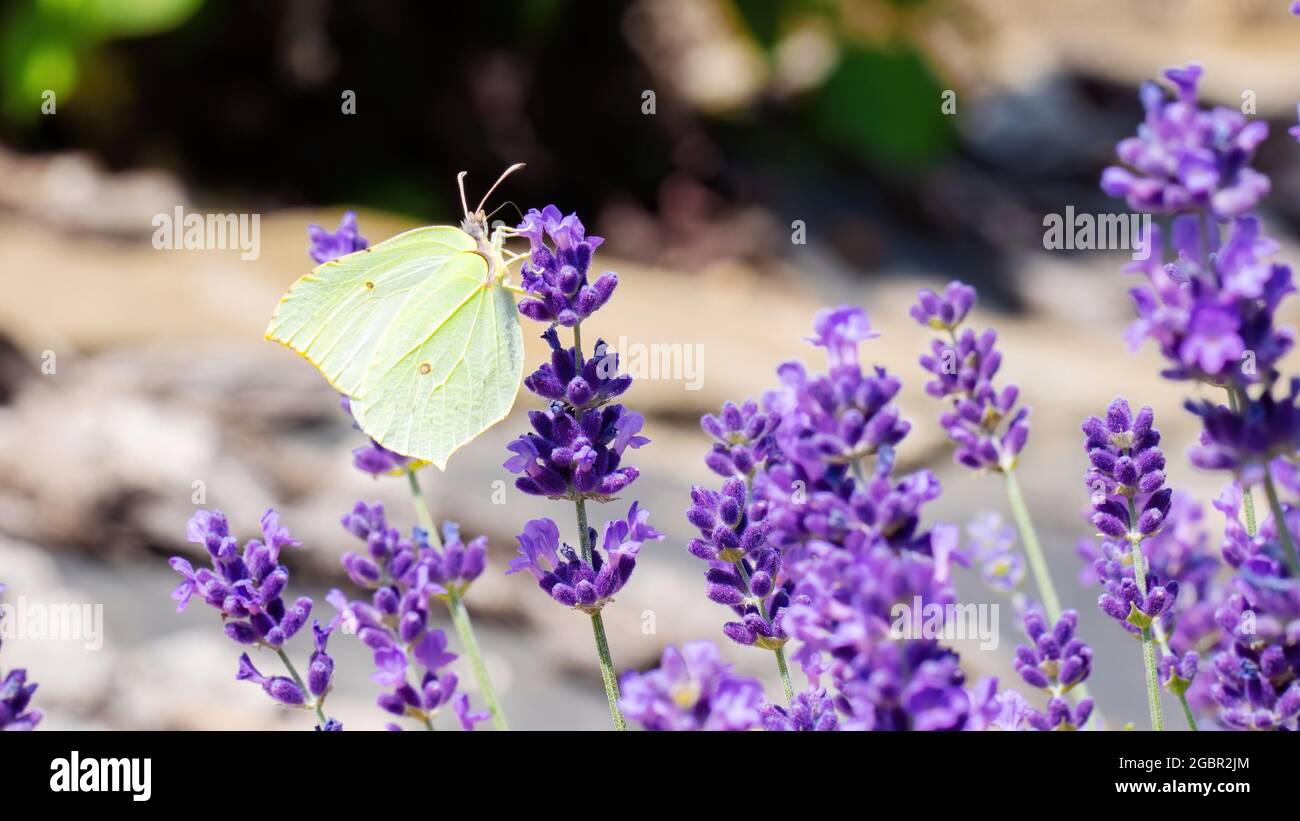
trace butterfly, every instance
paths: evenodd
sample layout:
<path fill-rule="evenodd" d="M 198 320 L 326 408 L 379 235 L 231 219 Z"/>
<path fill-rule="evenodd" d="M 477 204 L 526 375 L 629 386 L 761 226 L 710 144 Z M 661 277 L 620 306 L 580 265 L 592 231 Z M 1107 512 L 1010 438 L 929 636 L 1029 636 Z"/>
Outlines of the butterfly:
<path fill-rule="evenodd" d="M 295 282 L 279 301 L 264 337 L 284 344 L 309 360 L 335 389 L 350 397 L 351 411 L 362 430 L 386 449 L 445 469 L 450 456 L 510 413 L 522 377 L 523 357 L 522 331 L 514 297 L 524 292 L 509 283 L 509 268 L 528 254 L 508 254 L 504 245 L 511 229 L 489 227 L 484 205 L 499 184 L 525 164 L 517 164 L 506 170 L 471 213 L 465 199 L 463 171 L 457 177 L 464 217 L 460 226 L 433 226 L 414 229 L 362 250 L 325 262 Z"/>

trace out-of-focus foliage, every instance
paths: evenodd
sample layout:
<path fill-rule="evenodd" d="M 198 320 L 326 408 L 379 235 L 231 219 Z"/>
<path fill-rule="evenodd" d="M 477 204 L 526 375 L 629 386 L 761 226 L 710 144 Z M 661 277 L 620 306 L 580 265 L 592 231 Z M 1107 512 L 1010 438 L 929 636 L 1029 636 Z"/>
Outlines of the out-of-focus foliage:
<path fill-rule="evenodd" d="M 927 0 L 733 0 L 734 10 L 755 43 L 771 59 L 787 34 L 813 24 L 832 35 L 836 61 L 819 86 L 811 90 L 809 130 L 855 154 L 859 159 L 878 169 L 921 168 L 942 157 L 953 143 L 952 127 L 939 108 L 943 87 L 926 56 L 909 35 L 911 16 L 931 5 Z"/>
<path fill-rule="evenodd" d="M 202 4 L 203 0 L 20 0 L 9 7 L 0 25 L 0 100 L 7 117 L 18 122 L 29 122 L 39 116 L 46 92 L 53 92 L 58 101 L 74 94 L 84 70 L 87 58 L 99 44 L 114 39 L 147 36 L 168 31 L 189 19 Z"/>

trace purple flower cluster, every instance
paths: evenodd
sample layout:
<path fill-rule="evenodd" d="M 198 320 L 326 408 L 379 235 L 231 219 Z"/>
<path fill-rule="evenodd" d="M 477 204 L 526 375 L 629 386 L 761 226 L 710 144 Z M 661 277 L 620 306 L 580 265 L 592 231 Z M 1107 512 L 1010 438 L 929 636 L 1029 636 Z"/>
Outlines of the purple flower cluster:
<path fill-rule="evenodd" d="M 518 538 L 520 555 L 509 563 L 507 575 L 526 570 L 537 580 L 539 586 L 560 604 L 590 613 L 598 613 L 627 582 L 633 572 L 640 549 L 644 542 L 664 539 L 662 535 L 648 525 L 649 512 L 638 508 L 634 501 L 625 520 L 616 520 L 606 523 L 602 540 L 597 545 L 595 529 L 589 531 L 589 542 L 593 547 L 590 560 L 583 558 L 568 544 L 561 545 L 558 526 L 550 519 L 530 520 Z"/>
<path fill-rule="evenodd" d="M 589 499 L 608 502 L 640 475 L 636 467 L 621 465 L 623 453 L 629 448 L 637 449 L 648 443 L 649 439 L 639 434 L 644 422 L 642 415 L 617 404 L 577 411 L 561 402 L 553 402 L 546 411 L 530 411 L 529 418 L 534 431 L 516 438 L 507 448 L 516 455 L 503 464 L 506 469 L 520 475 L 515 486 L 525 493 L 557 499 Z"/>
<path fill-rule="evenodd" d="M 355 212 L 350 210 L 342 216 L 338 229 L 332 233 L 320 226 L 312 224 L 308 227 L 309 243 L 309 254 L 316 263 L 324 263 L 366 248 L 369 244 L 365 237 L 360 236 Z"/>
<path fill-rule="evenodd" d="M 315 645 L 306 682 L 299 677 L 282 649 L 307 623 L 314 605 L 309 597 L 299 597 L 289 606 L 283 599 L 290 575 L 280 560 L 281 549 L 300 545 L 282 525 L 275 510 L 268 509 L 260 519 L 261 538 L 247 541 L 242 548 L 230 532 L 227 517 L 219 511 L 199 510 L 187 523 L 187 541 L 205 547 L 212 565 L 195 570 L 188 560 L 174 556 L 169 564 L 183 579 L 171 595 L 181 613 L 196 595 L 220 614 L 226 635 L 236 643 L 275 650 L 289 668 L 290 676 L 262 676 L 246 653 L 240 656 L 237 678 L 258 684 L 274 701 L 287 706 L 314 709 L 320 721 L 319 729 L 341 729 L 341 725 L 325 716 L 321 707 L 331 688 L 334 664 L 325 647 L 335 623 L 323 628 L 318 621 L 312 623 Z"/>
<path fill-rule="evenodd" d="M 1231 591 L 1226 593 L 1214 612 L 1214 622 L 1222 637 L 1218 652 L 1210 662 L 1214 678 L 1209 692 L 1221 708 L 1220 719 L 1226 726 L 1242 729 L 1300 729 L 1300 587 L 1290 575 L 1280 553 L 1276 520 L 1267 516 L 1253 536 L 1241 521 L 1242 489 L 1233 482 L 1215 500 L 1215 505 L 1225 516 L 1226 525 L 1221 549 L 1225 562 L 1235 571 Z"/>
<path fill-rule="evenodd" d="M 1201 70 L 1195 65 L 1165 72 L 1176 93 L 1170 102 L 1156 84 L 1144 85 L 1141 96 L 1148 115 L 1137 136 L 1119 144 L 1120 159 L 1133 170 L 1111 168 L 1103 175 L 1102 188 L 1140 211 L 1176 214 L 1170 225 L 1168 249 L 1154 227 L 1146 243 L 1156 252 L 1130 266 L 1148 281 L 1131 292 L 1139 317 L 1127 336 L 1133 348 L 1148 338 L 1155 340 L 1167 362 L 1164 377 L 1198 380 L 1227 390 L 1226 405 L 1203 399 L 1186 403 L 1202 421 L 1202 431 L 1190 459 L 1199 468 L 1232 472 L 1235 479 L 1214 503 L 1227 520 L 1221 556 L 1234 573 L 1226 585 L 1215 576 L 1220 564 L 1205 554 L 1193 528 L 1169 538 L 1169 520 L 1178 518 L 1178 509 L 1164 511 L 1165 532 L 1142 540 L 1152 571 L 1143 590 L 1126 567 L 1121 546 L 1104 542 L 1094 560 L 1095 575 L 1108 587 L 1102 608 L 1130 627 L 1147 625 L 1167 637 L 1158 672 L 1167 689 L 1206 709 L 1211 695 L 1221 724 L 1234 728 L 1295 729 L 1300 707 L 1300 567 L 1294 551 L 1293 499 L 1299 490 L 1289 459 L 1300 446 L 1300 382 L 1279 395 L 1277 363 L 1294 345 L 1292 332 L 1274 327 L 1275 314 L 1282 300 L 1295 289 L 1289 267 L 1272 261 L 1279 244 L 1264 235 L 1252 210 L 1269 190 L 1269 180 L 1249 166 L 1255 150 L 1267 135 L 1267 126 L 1225 108 L 1201 110 L 1195 93 Z M 1256 526 L 1252 487 L 1263 484 L 1275 514 Z M 1201 652 L 1211 651 L 1212 684 L 1202 688 L 1196 676 Z M 1161 586 L 1155 578 L 1177 579 Z"/>
<path fill-rule="evenodd" d="M 778 637 L 800 642 L 796 658 L 813 682 L 827 674 L 831 687 L 815 687 L 796 696 L 790 708 L 766 708 L 765 725 L 772 729 L 981 729 L 990 725 L 1010 700 L 992 690 L 978 705 L 953 652 L 930 639 L 892 636 L 893 608 L 898 603 L 944 604 L 954 601 L 950 568 L 960 560 L 957 529 L 940 525 L 929 531 L 920 527 L 922 508 L 940 494 L 939 484 L 929 471 L 894 476 L 895 448 L 909 430 L 892 402 L 900 383 L 882 369 L 864 370 L 857 355 L 859 342 L 876 336 L 861 309 L 844 307 L 819 313 L 811 342 L 827 350 L 829 366 L 825 374 L 811 374 L 797 362 L 780 366 L 780 386 L 765 395 L 761 412 L 757 403 L 730 405 L 701 423 L 714 442 L 708 466 L 728 478 L 720 493 L 696 487 L 688 518 L 700 531 L 689 551 L 710 563 L 707 591 L 713 600 L 745 608 L 745 636 L 732 626 L 727 634 L 745 643 Z M 958 321 L 969 305 L 931 308 L 940 321 Z"/>
<path fill-rule="evenodd" d="M 28 683 L 26 669 L 12 669 L 0 677 L 0 731 L 32 731 L 44 716 L 41 711 L 30 707 L 32 696 L 38 687 L 36 683 Z M 4 592 L 6 586 L 0 583 L 0 593 Z"/>
<path fill-rule="evenodd" d="M 618 283 L 617 275 L 611 272 L 602 273 L 593 284 L 588 282 L 588 275 L 594 250 L 604 241 L 599 237 L 586 235 L 584 226 L 574 213 L 564 216 L 556 206 L 548 205 L 543 210 L 530 209 L 516 231 L 530 242 L 530 257 L 522 271 L 522 287 L 533 296 L 519 301 L 519 313 L 536 321 L 574 327 L 604 305 L 612 295 Z"/>
<path fill-rule="evenodd" d="M 1251 210 L 1270 189 L 1269 179 L 1249 166 L 1255 150 L 1269 134 L 1266 122 L 1248 122 L 1240 112 L 1223 106 L 1204 111 L 1198 104 L 1197 87 L 1203 69 L 1197 64 L 1165 71 L 1165 77 L 1176 88 L 1173 100 L 1167 100 L 1163 88 L 1151 81 L 1141 87 L 1140 96 L 1146 115 L 1135 136 L 1120 141 L 1116 152 L 1125 167 L 1108 167 L 1102 175 L 1102 188 L 1111 196 L 1125 198 L 1132 209 L 1154 213 L 1173 214 L 1202 210 L 1227 219 Z"/>
<path fill-rule="evenodd" d="M 764 519 L 767 504 L 760 502 L 749 504 L 746 482 L 739 478 L 727 479 L 719 493 L 697 486 L 692 489 L 692 505 L 687 514 L 688 520 L 699 529 L 701 536 L 688 544 L 689 552 L 710 565 L 705 573 L 707 598 L 730 608 L 740 619 L 724 624 L 724 633 L 738 643 L 773 650 L 779 650 L 788 640 L 782 625 L 784 611 L 790 601 L 791 582 L 778 583 L 781 565 L 780 553 L 769 543 L 770 526 Z"/>
<path fill-rule="evenodd" d="M 618 374 L 618 358 L 599 340 L 591 358 L 586 358 L 580 344 L 580 323 L 607 302 L 617 283 L 617 275 L 608 272 L 588 284 L 592 253 L 603 240 L 588 236 L 576 214 L 565 216 L 552 204 L 541 210 L 531 209 L 516 230 L 530 241 L 530 259 L 523 269 L 523 288 L 534 296 L 520 301 L 521 315 L 550 325 L 543 335 L 552 350 L 551 360 L 525 379 L 526 388 L 549 403 L 547 409 L 528 413 L 533 430 L 508 444 L 513 455 L 503 466 L 519 476 L 515 486 L 525 493 L 576 502 L 581 529 L 578 549 L 561 542 L 558 524 L 549 519 L 531 520 L 519 536 L 519 556 L 511 562 L 507 574 L 527 570 L 552 599 L 595 616 L 629 580 L 643 542 L 664 538 L 647 524 L 649 514 L 633 501 L 626 519 L 607 522 L 599 545 L 595 530 L 586 525 L 585 501 L 609 502 L 639 477 L 637 467 L 621 464 L 626 451 L 650 443 L 642 434 L 643 416 L 611 401 L 631 387 L 632 377 Z M 559 341 L 556 325 L 574 328 L 575 346 L 566 349 Z"/>
<path fill-rule="evenodd" d="M 1036 689 L 1046 690 L 1054 696 L 1063 695 L 1085 680 L 1091 672 L 1093 654 L 1090 648 L 1075 635 L 1078 619 L 1077 611 L 1065 610 L 1053 626 L 1037 608 L 1029 608 L 1023 616 L 1024 630 L 1033 645 L 1017 645 L 1013 667 L 1025 682 Z"/>
<path fill-rule="evenodd" d="M 956 446 L 954 456 L 957 462 L 973 469 L 1006 470 L 1013 467 L 1029 436 L 1028 407 L 1017 407 L 1019 389 L 1014 384 L 998 389 L 994 384 L 1001 362 L 1001 354 L 996 348 L 996 331 L 989 329 L 978 335 L 970 328 L 957 332 L 975 302 L 975 290 L 954 279 L 941 295 L 929 290 L 921 290 L 916 305 L 911 308 L 911 316 L 922 326 L 946 331 L 949 338 L 931 340 L 931 353 L 922 355 L 919 362 L 933 378 L 925 384 L 925 390 L 933 398 L 950 401 L 950 408 L 940 416 L 940 423 Z"/>
<path fill-rule="evenodd" d="M 395 716 L 411 718 L 430 728 L 441 707 L 450 703 L 464 730 L 472 730 L 475 722 L 485 720 L 489 714 L 471 712 L 468 694 L 457 691 L 457 675 L 443 669 L 457 657 L 447 651 L 448 641 L 444 632 L 431 626 L 430 602 L 450 595 L 461 596 L 486 567 L 486 536 L 463 543 L 455 523 L 445 523 L 440 546 L 430 545 L 428 532 L 417 526 L 409 539 L 388 524 L 383 505 L 360 502 L 342 520 L 343 528 L 366 544 L 365 553 L 349 552 L 342 557 L 342 564 L 353 584 L 372 592 L 369 601 L 350 601 L 340 590 L 332 590 L 326 599 L 339 611 L 344 632 L 355 634 L 372 651 L 375 670 L 370 679 L 386 689 L 377 699 L 378 706 Z"/>
<path fill-rule="evenodd" d="M 1086 484 L 1092 491 L 1093 523 L 1101 533 L 1115 539 L 1125 539 L 1131 536 L 1150 536 L 1161 527 L 1171 504 L 1172 490 L 1165 487 L 1165 458 L 1159 446 L 1160 434 L 1153 426 L 1154 414 L 1150 407 L 1144 407 L 1134 416 L 1127 401 L 1117 397 L 1108 408 L 1105 418 L 1089 417 L 1080 425 L 1085 437 L 1084 446 L 1090 461 L 1085 477 Z"/>
<path fill-rule="evenodd" d="M 290 578 L 287 568 L 279 562 L 281 549 L 300 545 L 281 524 L 275 509 L 268 509 L 260 521 L 262 538 L 250 540 L 241 549 L 237 539 L 230 534 L 228 520 L 220 511 L 199 510 L 187 523 L 186 541 L 204 546 L 213 566 L 195 571 L 190 562 L 182 557 L 173 557 L 169 564 L 184 579 L 171 594 L 181 613 L 195 595 L 221 614 L 226 635 L 241 645 L 260 645 L 278 650 L 308 622 L 313 604 L 310 598 L 300 597 L 289 607 L 282 599 Z"/>
<path fill-rule="evenodd" d="M 631 376 L 619 374 L 618 354 L 609 350 L 603 340 L 597 340 L 594 356 L 579 368 L 576 349 L 562 347 L 556 329 L 552 327 L 543 333 L 543 338 L 552 349 L 551 362 L 543 364 L 532 374 L 524 379 L 525 388 L 544 399 L 565 402 L 572 411 L 584 411 L 601 406 L 624 393 L 632 384 Z"/>
<path fill-rule="evenodd" d="M 834 731 L 839 729 L 834 703 L 824 688 L 814 686 L 796 694 L 789 708 L 774 704 L 767 704 L 761 709 L 762 729 L 769 731 Z"/>
<path fill-rule="evenodd" d="M 739 406 L 731 402 L 725 402 L 719 415 L 705 414 L 701 419 L 701 426 L 712 442 L 711 449 L 705 460 L 706 465 L 715 473 L 725 478 L 739 477 L 749 480 L 755 471 L 765 467 L 769 456 L 776 446 L 774 434 L 780 422 L 780 413 L 760 411 L 757 401 L 749 400 Z"/>
<path fill-rule="evenodd" d="M 763 689 L 757 680 L 736 675 L 722 660 L 717 647 L 706 641 L 687 642 L 680 650 L 670 645 L 664 649 L 659 667 L 647 672 L 627 671 L 620 680 L 622 695 L 618 703 L 624 715 L 650 731 L 734 731 L 755 729 L 765 722 Z"/>

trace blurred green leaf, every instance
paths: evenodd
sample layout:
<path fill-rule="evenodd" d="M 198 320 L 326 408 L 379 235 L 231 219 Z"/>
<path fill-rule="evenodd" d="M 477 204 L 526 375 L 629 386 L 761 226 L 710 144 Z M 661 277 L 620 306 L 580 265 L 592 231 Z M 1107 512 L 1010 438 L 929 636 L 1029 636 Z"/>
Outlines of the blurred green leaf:
<path fill-rule="evenodd" d="M 87 52 L 104 42 L 118 38 L 146 36 L 167 31 L 185 22 L 201 7 L 203 0 L 21 0 L 9 6 L 0 22 L 0 66 L 3 70 L 0 91 L 5 117 L 17 122 L 29 123 L 39 116 L 43 93 L 53 91 L 59 104 L 75 92 L 80 66 Z"/>
<path fill-rule="evenodd" d="M 906 44 L 896 44 L 882 47 L 851 46 L 846 49 L 840 63 L 820 91 L 812 109 L 813 126 L 825 136 L 858 154 L 865 161 L 881 169 L 900 166 L 912 169 L 928 166 L 947 152 L 953 140 L 952 125 L 940 109 L 942 87 L 921 54 Z"/>

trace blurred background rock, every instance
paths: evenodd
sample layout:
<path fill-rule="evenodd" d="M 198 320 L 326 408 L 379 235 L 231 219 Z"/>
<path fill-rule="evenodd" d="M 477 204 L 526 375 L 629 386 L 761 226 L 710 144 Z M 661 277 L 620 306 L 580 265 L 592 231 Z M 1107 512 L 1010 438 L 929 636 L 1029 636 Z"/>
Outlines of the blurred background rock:
<path fill-rule="evenodd" d="M 915 360 L 928 336 L 905 316 L 915 290 L 961 276 L 982 290 L 976 325 L 996 325 L 1005 343 L 1004 372 L 1035 410 L 1024 482 L 1059 584 L 1098 653 L 1093 689 L 1113 723 L 1141 716 L 1137 648 L 1095 612 L 1095 592 L 1075 585 L 1074 541 L 1086 535 L 1078 422 L 1120 394 L 1154 406 L 1174 455 L 1196 435 L 1180 403 L 1187 387 L 1158 381 L 1152 353 L 1128 354 L 1120 336 L 1130 317 L 1122 252 L 1043 251 L 1044 214 L 1111 211 L 1096 182 L 1117 141 L 1138 123 L 1137 84 L 1169 65 L 1202 60 L 1207 98 L 1234 107 L 1249 101 L 1274 128 L 1258 164 L 1275 181 L 1265 218 L 1292 259 L 1300 186 L 1288 126 L 1300 89 L 1292 64 L 1300 28 L 1280 0 L 1166 2 L 966 0 L 642 0 L 594 3 L 524 0 L 493 5 L 299 0 L 12 0 L 0 17 L 0 579 L 31 603 L 102 603 L 105 647 L 87 652 L 78 641 L 6 641 L 0 665 L 30 667 L 50 727 L 157 728 L 308 727 L 308 718 L 272 707 L 255 688 L 233 682 L 237 653 L 204 607 L 175 616 L 165 558 L 179 551 L 198 490 L 247 538 L 264 508 L 274 504 L 305 546 L 291 555 L 295 589 L 315 594 L 344 583 L 336 559 L 353 544 L 336 522 L 357 498 L 382 499 L 403 526 L 412 522 L 402 482 L 368 480 L 349 467 L 358 440 L 316 370 L 261 336 L 278 296 L 307 269 L 305 225 L 332 225 L 352 206 L 372 243 L 412 226 L 458 219 L 455 172 L 468 168 L 471 194 L 514 161 L 529 165 L 503 188 L 501 219 L 553 200 L 607 238 L 599 264 L 621 274 L 619 297 L 592 324 L 609 340 L 702 346 L 704 380 L 640 380 L 626 399 L 649 416 L 636 493 L 669 538 L 646 549 L 633 582 L 605 616 L 620 667 L 650 666 L 665 643 L 714 638 L 741 668 L 769 677 L 768 654 L 731 645 L 719 632 L 726 612 L 704 600 L 700 565 L 685 553 L 690 484 L 708 481 L 698 415 L 763 390 L 784 358 L 820 359 L 801 341 L 818 306 L 847 300 L 864 306 L 885 335 L 863 353 L 906 379 L 901 405 L 914 427 L 901 454 L 907 468 L 932 467 L 946 487 L 931 516 L 956 523 L 1004 506 L 999 483 L 954 468 Z M 514 415 L 424 480 L 436 511 L 492 538 L 492 565 L 469 598 L 507 711 L 516 727 L 602 728 L 608 723 L 585 621 L 551 603 L 525 579 L 500 575 L 524 520 L 559 510 L 510 490 L 504 508 L 491 504 L 508 441 L 525 427 L 525 400 Z M 261 214 L 260 256 L 244 262 L 237 251 L 155 251 L 153 215 L 188 210 Z M 343 636 L 334 710 L 349 728 L 381 727 L 365 653 Z M 1007 607 L 997 652 L 962 644 L 967 672 L 1005 675 L 1018 632 Z M 1171 457 L 1171 483 L 1211 499 L 1218 483 Z M 958 580 L 963 602 L 995 601 L 968 572 Z M 529 363 L 545 349 L 527 326 Z M 794 221 L 802 221 L 808 242 L 792 243 Z M 341 112 L 346 91 L 355 92 L 355 114 Z M 955 92 L 955 114 L 940 109 L 946 91 Z"/>

